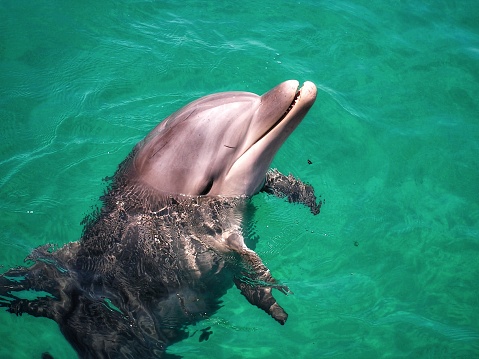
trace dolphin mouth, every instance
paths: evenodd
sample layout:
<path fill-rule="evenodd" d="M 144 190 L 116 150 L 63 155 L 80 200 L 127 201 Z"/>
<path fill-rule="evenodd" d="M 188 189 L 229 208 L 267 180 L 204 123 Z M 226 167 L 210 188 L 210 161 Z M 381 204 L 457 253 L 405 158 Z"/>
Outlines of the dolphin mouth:
<path fill-rule="evenodd" d="M 291 103 L 279 120 L 278 119 L 277 123 L 282 121 L 288 114 L 293 108 L 296 104 L 300 98 L 301 94 L 302 89 L 303 91 L 304 84 L 303 87 L 299 88 L 296 92 L 292 102 Z"/>
<path fill-rule="evenodd" d="M 296 127 L 302 120 L 314 102 L 316 97 L 317 88 L 312 82 L 307 81 L 298 89 L 299 84 L 297 84 L 294 96 L 288 107 L 286 109 L 273 124 L 252 143 L 246 151 L 247 151 L 267 137 L 273 132 L 278 131 L 287 126 L 287 124 L 291 122 L 293 126 L 290 131 L 287 131 L 286 136 L 281 142 L 282 143 L 286 138 Z"/>
<path fill-rule="evenodd" d="M 236 176 L 240 176 L 239 172 L 247 169 L 255 173 L 252 177 L 258 179 L 263 177 L 271 163 L 274 156 L 281 146 L 295 129 L 303 119 L 315 101 L 317 92 L 317 87 L 311 82 L 307 81 L 298 90 L 299 84 L 297 80 L 290 80 L 282 83 L 261 96 L 261 104 L 256 115 L 250 125 L 250 130 L 244 145 L 243 150 L 239 151 L 232 165 L 227 172 L 226 177 L 233 178 Z M 257 188 L 248 193 L 254 193 Z"/>
<path fill-rule="evenodd" d="M 255 141 L 252 145 L 260 141 L 266 136 L 284 120 L 295 106 L 300 98 L 302 87 L 301 88 L 297 90 L 293 99 L 293 100 L 285 111 L 272 126 Z"/>
<path fill-rule="evenodd" d="M 250 195 L 258 192 L 264 184 L 264 177 L 275 155 L 281 146 L 304 118 L 316 99 L 317 89 L 313 82 L 306 81 L 298 91 L 299 83 L 295 80 L 290 80 L 282 83 L 261 96 L 261 102 L 255 115 L 250 123 L 249 131 L 242 150 L 237 152 L 237 156 L 225 174 L 225 182 L 238 183 L 238 188 L 231 191 Z M 244 173 L 250 173 L 246 179 Z M 242 182 L 235 179 L 242 178 Z"/>

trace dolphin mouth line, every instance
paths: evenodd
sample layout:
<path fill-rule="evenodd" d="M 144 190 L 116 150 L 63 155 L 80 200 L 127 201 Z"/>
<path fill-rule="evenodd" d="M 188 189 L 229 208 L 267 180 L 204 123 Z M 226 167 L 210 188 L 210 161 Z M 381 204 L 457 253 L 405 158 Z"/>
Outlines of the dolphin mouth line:
<path fill-rule="evenodd" d="M 283 121 L 295 106 L 300 98 L 301 94 L 302 87 L 298 90 L 297 90 L 295 95 L 292 101 L 288 107 L 285 111 L 273 125 L 255 141 L 250 147 L 250 148 L 255 144 L 259 142 L 272 131 Z"/>
<path fill-rule="evenodd" d="M 300 97 L 302 88 L 302 86 L 296 93 L 293 99 L 293 100 L 287 109 L 284 113 L 272 127 L 273 128 L 286 117 L 289 113 L 294 107 L 298 101 Z"/>
<path fill-rule="evenodd" d="M 273 100 L 273 103 L 269 102 L 267 106 L 277 106 L 278 110 L 283 109 L 283 113 L 276 118 L 272 117 L 262 119 L 269 122 L 272 123 L 261 132 L 256 132 L 257 138 L 245 144 L 244 150 L 239 151 L 231 166 L 227 170 L 223 176 L 227 179 L 238 173 L 238 168 L 245 166 L 248 168 L 254 167 L 254 171 L 267 170 L 265 167 L 269 166 L 275 153 L 282 144 L 304 117 L 315 98 L 315 85 L 309 82 L 305 82 L 300 88 L 296 82 L 296 88 L 291 86 L 288 93 L 282 95 L 292 98 L 290 103 L 277 104 L 278 100 L 274 98 L 268 98 L 269 101 Z M 256 193 L 260 188 L 259 187 L 250 193 Z"/>

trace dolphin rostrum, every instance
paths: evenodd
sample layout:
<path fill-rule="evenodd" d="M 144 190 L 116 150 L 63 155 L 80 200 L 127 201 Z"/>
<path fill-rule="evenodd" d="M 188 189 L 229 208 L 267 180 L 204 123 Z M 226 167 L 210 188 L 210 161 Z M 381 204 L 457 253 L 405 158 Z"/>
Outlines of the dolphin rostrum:
<path fill-rule="evenodd" d="M 276 152 L 301 121 L 316 99 L 316 86 L 308 81 L 298 90 L 298 81 L 290 80 L 280 84 L 261 96 L 245 92 L 227 92 L 210 95 L 192 102 L 166 118 L 139 143 L 119 166 L 101 200 L 104 205 L 85 218 L 83 234 L 80 240 L 61 247 L 45 246 L 37 248 L 27 258 L 31 266 L 12 269 L 0 276 L 0 306 L 17 315 L 24 313 L 55 320 L 66 338 L 81 358 L 150 358 L 167 357 L 166 347 L 189 336 L 187 326 L 210 316 L 219 309 L 222 295 L 234 284 L 250 303 L 260 308 L 283 325 L 287 319 L 287 314 L 272 295 L 272 288 L 288 294 L 289 289 L 277 282 L 255 252 L 246 246 L 243 235 L 244 215 L 254 209 L 249 198 L 261 190 L 307 206 L 313 214 L 319 213 L 321 202 L 317 203 L 313 188 L 297 179 L 268 169 Z"/>

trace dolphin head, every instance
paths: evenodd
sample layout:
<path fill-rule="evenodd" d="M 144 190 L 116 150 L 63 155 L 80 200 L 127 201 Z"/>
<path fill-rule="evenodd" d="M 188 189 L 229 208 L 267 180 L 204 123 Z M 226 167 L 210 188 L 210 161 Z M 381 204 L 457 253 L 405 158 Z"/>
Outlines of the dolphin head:
<path fill-rule="evenodd" d="M 203 97 L 187 105 L 168 117 L 149 133 L 135 148 L 129 170 L 129 177 L 158 191 L 171 194 L 223 196 L 250 196 L 258 192 L 263 186 L 266 173 L 278 149 L 301 121 L 315 101 L 317 89 L 312 82 L 307 82 L 298 90 L 299 83 L 294 79 L 280 84 L 261 96 L 247 92 L 224 92 Z"/>

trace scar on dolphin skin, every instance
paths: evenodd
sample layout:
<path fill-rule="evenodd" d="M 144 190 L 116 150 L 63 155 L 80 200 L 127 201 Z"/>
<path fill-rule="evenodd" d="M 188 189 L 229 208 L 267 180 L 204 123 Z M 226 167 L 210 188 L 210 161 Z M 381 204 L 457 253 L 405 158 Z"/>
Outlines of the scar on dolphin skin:
<path fill-rule="evenodd" d="M 203 97 L 183 107 L 159 123 L 131 152 L 108 181 L 107 189 L 101 197 L 102 207 L 96 209 L 83 220 L 84 228 L 80 239 L 58 248 L 52 245 L 38 247 L 26 258 L 28 265 L 13 268 L 0 275 L 0 306 L 17 315 L 27 314 L 49 318 L 57 322 L 62 333 L 81 358 L 179 358 L 167 352 L 168 347 L 191 336 L 188 327 L 212 316 L 222 305 L 221 297 L 234 285 L 250 303 L 261 309 L 282 325 L 289 317 L 273 295 L 276 291 L 285 294 L 292 292 L 275 278 L 254 250 L 254 243 L 246 246 L 245 237 L 251 239 L 247 223 L 256 210 L 250 198 L 261 191 L 307 206 L 314 216 L 320 212 L 321 201 L 317 201 L 313 187 L 294 177 L 269 168 L 275 154 L 306 115 L 315 101 L 317 89 L 313 83 L 307 82 L 298 90 L 299 82 L 292 80 L 282 83 L 260 96 L 247 92 L 224 92 Z M 213 331 L 208 327 L 200 331 L 199 341 L 207 340 Z M 50 354 L 44 352 L 43 357 L 50 358 Z"/>

